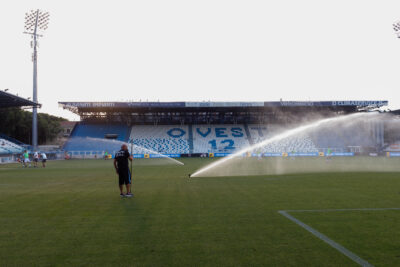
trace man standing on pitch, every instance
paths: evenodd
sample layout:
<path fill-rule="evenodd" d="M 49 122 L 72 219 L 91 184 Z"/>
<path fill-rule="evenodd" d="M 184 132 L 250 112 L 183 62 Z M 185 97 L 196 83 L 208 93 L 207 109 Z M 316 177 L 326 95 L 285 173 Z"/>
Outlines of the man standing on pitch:
<path fill-rule="evenodd" d="M 29 167 L 31 167 L 31 164 L 29 158 L 29 154 L 27 150 L 25 150 L 23 154 L 23 166 L 26 167 L 27 167 L 27 163 L 29 163 Z"/>
<path fill-rule="evenodd" d="M 46 166 L 47 157 L 45 153 L 46 152 L 42 152 L 41 156 L 42 160 L 42 167 L 45 168 Z"/>
<path fill-rule="evenodd" d="M 121 150 L 116 153 L 114 159 L 114 166 L 116 171 L 119 176 L 119 180 L 120 196 L 122 197 L 126 196 L 127 197 L 131 197 L 133 196 L 131 192 L 130 185 L 131 187 L 131 174 L 129 169 L 128 158 L 131 162 L 133 159 L 128 150 L 128 148 L 126 144 L 125 144 L 121 146 Z M 123 186 L 125 183 L 127 195 L 123 195 Z"/>
<path fill-rule="evenodd" d="M 33 158 L 34 160 L 34 168 L 37 168 L 38 167 L 39 155 L 37 151 L 35 151 L 34 154 Z"/>

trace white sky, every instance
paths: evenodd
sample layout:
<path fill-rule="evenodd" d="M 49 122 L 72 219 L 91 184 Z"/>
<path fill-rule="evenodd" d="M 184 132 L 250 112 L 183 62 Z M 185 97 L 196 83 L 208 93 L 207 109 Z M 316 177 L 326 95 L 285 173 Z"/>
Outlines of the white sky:
<path fill-rule="evenodd" d="M 188 0 L 102 1 L 75 0 L 63 1 L 30 1 L 0 1 L 0 27 L 1 31 L 0 56 L 0 89 L 10 88 L 10 92 L 25 97 L 32 96 L 32 69 L 30 39 L 23 31 L 25 12 L 38 8 L 51 12 L 49 28 L 40 42 L 39 55 L 39 102 L 43 104 L 41 111 L 72 119 L 76 117 L 58 107 L 57 101 L 147 101 L 260 101 L 299 100 L 389 100 L 391 109 L 400 108 L 399 78 L 400 40 L 396 38 L 391 24 L 400 18 L 400 0 L 301 0 L 254 1 L 214 0 L 192 1 Z"/>

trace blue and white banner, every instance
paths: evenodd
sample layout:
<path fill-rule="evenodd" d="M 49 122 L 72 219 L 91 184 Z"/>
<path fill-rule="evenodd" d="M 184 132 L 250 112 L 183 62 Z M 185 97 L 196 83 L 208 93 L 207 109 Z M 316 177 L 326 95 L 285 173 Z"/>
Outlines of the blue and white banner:
<path fill-rule="evenodd" d="M 163 158 L 167 157 L 172 158 L 179 158 L 182 156 L 179 154 L 148 154 L 149 158 Z M 145 158 L 145 154 L 133 154 L 133 158 Z"/>
<path fill-rule="evenodd" d="M 400 157 L 400 152 L 389 152 L 389 156 L 392 157 Z"/>
<path fill-rule="evenodd" d="M 288 153 L 288 156 L 291 157 L 310 157 L 319 156 L 319 153 L 317 152 L 303 152 L 305 153 L 299 152 L 295 152 L 293 153 Z"/>
<path fill-rule="evenodd" d="M 181 154 L 162 154 L 165 156 L 172 158 L 180 158 L 181 156 Z"/>
<path fill-rule="evenodd" d="M 331 156 L 354 156 L 354 152 L 334 152 L 329 155 Z M 329 156 L 328 154 L 327 156 Z"/>
<path fill-rule="evenodd" d="M 282 157 L 282 153 L 264 153 L 263 156 L 266 157 Z"/>
<path fill-rule="evenodd" d="M 231 155 L 231 153 L 214 153 L 214 157 L 225 157 Z"/>
<path fill-rule="evenodd" d="M 161 154 L 149 154 L 149 158 L 161 158 L 166 157 L 161 155 Z"/>
<path fill-rule="evenodd" d="M 179 154 L 149 154 L 149 157 L 152 158 L 167 158 L 165 157 L 172 158 L 179 158 L 182 156 Z"/>

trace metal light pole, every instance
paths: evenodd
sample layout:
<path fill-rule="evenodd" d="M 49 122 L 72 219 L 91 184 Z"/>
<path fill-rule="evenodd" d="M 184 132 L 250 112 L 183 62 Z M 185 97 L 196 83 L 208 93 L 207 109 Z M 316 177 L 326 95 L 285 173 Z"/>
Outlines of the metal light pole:
<path fill-rule="evenodd" d="M 44 36 L 40 33 L 47 29 L 49 20 L 49 12 L 44 12 L 38 9 L 39 10 L 32 10 L 25 15 L 25 34 L 28 34 L 32 36 L 31 46 L 33 49 L 33 54 L 32 58 L 33 62 L 33 102 L 38 103 L 37 94 L 37 56 L 38 38 Z M 37 118 L 37 108 L 38 107 L 34 106 L 32 116 L 32 142 L 33 150 L 36 151 L 38 143 Z"/>
<path fill-rule="evenodd" d="M 398 38 L 400 38 L 400 21 L 396 21 L 398 22 L 393 23 L 393 28 Z"/>

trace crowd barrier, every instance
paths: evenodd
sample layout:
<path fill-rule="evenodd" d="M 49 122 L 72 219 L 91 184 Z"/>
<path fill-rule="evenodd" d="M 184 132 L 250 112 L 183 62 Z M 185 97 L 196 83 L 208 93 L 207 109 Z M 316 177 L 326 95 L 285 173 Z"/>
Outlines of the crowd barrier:
<path fill-rule="evenodd" d="M 284 152 L 282 153 L 259 153 L 243 154 L 244 157 L 297 157 L 325 157 L 323 156 L 340 157 L 344 156 L 346 157 L 351 156 L 355 156 L 355 152 L 335 152 L 327 154 L 326 154 L 322 152 L 294 152 L 288 153 Z M 223 157 L 231 155 L 232 154 L 226 153 L 211 153 L 210 152 L 209 157 Z"/>
<path fill-rule="evenodd" d="M 400 152 L 387 152 L 387 157 L 400 157 Z"/>
<path fill-rule="evenodd" d="M 20 162 L 22 158 L 21 159 L 22 154 L 21 153 L 17 153 L 15 154 L 10 154 L 0 155 L 0 164 L 11 163 L 15 163 Z M 52 151 L 48 152 L 45 152 L 47 157 L 47 160 L 61 160 L 65 159 L 65 152 L 63 151 Z M 33 161 L 33 153 L 29 153 L 29 157 L 30 161 Z"/>
<path fill-rule="evenodd" d="M 357 155 L 353 152 L 333 152 L 329 154 L 321 152 L 295 152 L 287 153 L 245 153 L 240 156 L 245 157 L 313 157 L 352 157 Z M 106 154 L 102 151 L 70 151 L 66 152 L 62 151 L 56 152 L 50 152 L 46 153 L 49 160 L 70 159 L 104 159 Z M 219 158 L 228 156 L 233 155 L 230 153 L 201 153 L 196 154 L 132 154 L 133 158 L 139 159 L 143 159 L 162 158 L 167 157 L 171 158 L 192 157 L 200 157 Z M 22 156 L 19 154 L 14 154 L 12 155 L 0 155 L 0 164 L 18 162 L 18 159 Z M 400 152 L 386 152 L 386 157 L 400 157 Z M 110 159 L 114 157 L 115 152 L 110 152 L 106 157 Z M 369 153 L 369 156 L 378 156 L 378 153 Z M 32 159 L 32 155 L 30 155 L 31 161 Z"/>
<path fill-rule="evenodd" d="M 17 160 L 16 155 L 1 155 L 0 158 L 0 164 L 10 163 L 17 162 Z"/>
<path fill-rule="evenodd" d="M 362 154 L 357 154 L 353 152 L 334 152 L 330 153 L 318 152 L 296 152 L 270 153 L 245 153 L 240 156 L 245 157 L 351 157 L 356 156 Z M 229 156 L 233 153 L 197 153 L 195 154 L 132 154 L 133 158 L 140 159 L 162 158 L 165 157 L 173 158 L 190 157 L 200 157 L 219 158 Z M 69 151 L 64 154 L 73 159 L 89 159 L 104 158 L 106 154 L 102 151 Z M 400 157 L 400 152 L 387 152 L 386 155 L 388 157 Z M 361 156 L 373 156 L 384 155 L 386 154 L 371 153 L 367 154 Z M 115 151 L 108 153 L 107 158 L 111 159 L 115 156 Z"/>

